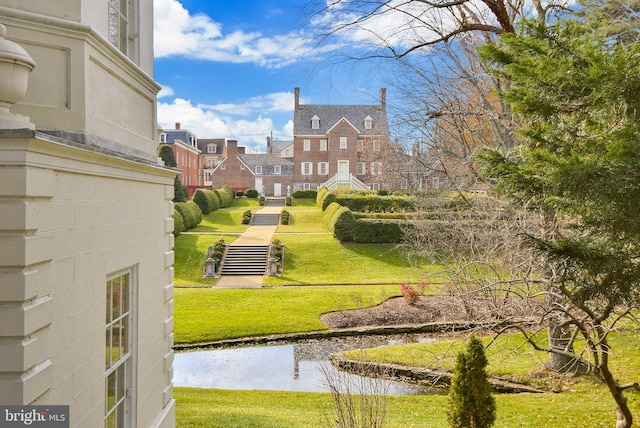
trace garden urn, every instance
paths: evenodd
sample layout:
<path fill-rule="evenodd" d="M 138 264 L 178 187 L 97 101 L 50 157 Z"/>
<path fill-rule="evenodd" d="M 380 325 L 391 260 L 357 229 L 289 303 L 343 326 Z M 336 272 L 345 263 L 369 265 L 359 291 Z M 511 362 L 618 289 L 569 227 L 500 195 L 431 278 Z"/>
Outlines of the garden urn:
<path fill-rule="evenodd" d="M 7 28 L 2 24 L 0 24 L 0 129 L 35 129 L 34 124 L 30 122 L 28 117 L 11 112 L 13 105 L 24 97 L 27 91 L 29 75 L 35 66 L 35 62 L 23 48 L 16 43 L 5 39 Z"/>

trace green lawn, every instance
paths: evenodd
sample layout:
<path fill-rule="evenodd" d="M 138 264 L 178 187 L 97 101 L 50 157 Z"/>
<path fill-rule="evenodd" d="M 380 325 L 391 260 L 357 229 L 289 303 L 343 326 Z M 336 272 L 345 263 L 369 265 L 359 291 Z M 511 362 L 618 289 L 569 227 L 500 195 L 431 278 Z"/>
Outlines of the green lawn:
<path fill-rule="evenodd" d="M 327 229 L 324 222 L 323 213 L 315 204 L 315 200 L 311 199 L 295 199 L 293 206 L 284 207 L 285 210 L 289 211 L 291 215 L 290 224 L 286 225 L 280 225 L 277 232 L 286 233 L 297 233 L 301 232 L 310 233 L 330 233 Z"/>
<path fill-rule="evenodd" d="M 374 244 L 340 243 L 330 235 L 294 234 L 275 234 L 285 245 L 285 261 L 283 277 L 270 277 L 265 279 L 264 285 L 315 284 L 370 284 L 416 282 L 442 269 L 423 260 L 420 264 L 412 264 L 406 256 L 393 244 Z M 438 279 L 432 276 L 432 280 Z"/>
<path fill-rule="evenodd" d="M 321 421 L 330 403 L 328 394 L 267 391 L 229 391 L 213 389 L 174 388 L 174 396 L 177 401 L 177 427 L 235 428 L 315 428 L 325 426 Z M 615 407 L 604 387 L 590 385 L 560 394 L 496 394 L 497 414 L 495 428 L 585 427 L 594 428 L 609 428 L 615 426 Z M 448 426 L 446 420 L 447 395 L 421 395 L 417 396 L 388 396 L 386 428 L 440 428 Z M 627 393 L 636 417 L 640 417 L 640 393 Z M 634 426 L 639 426 L 636 419 Z"/>
<path fill-rule="evenodd" d="M 176 344 L 195 343 L 250 336 L 323 330 L 327 328 L 319 319 L 320 314 L 332 311 L 358 308 L 376 305 L 389 297 L 400 295 L 400 288 L 396 286 L 360 286 L 310 287 L 298 287 L 250 289 L 179 288 L 175 289 L 175 320 L 174 331 Z"/>
<path fill-rule="evenodd" d="M 175 256 L 174 267 L 174 285 L 182 287 L 207 286 L 212 286 L 215 282 L 215 278 L 202 278 L 203 270 L 207 255 L 207 251 L 208 247 L 213 245 L 223 238 L 227 244 L 236 239 L 240 235 L 220 234 L 204 234 L 200 235 L 186 234 L 181 234 L 175 238 L 174 249 Z"/>
<path fill-rule="evenodd" d="M 235 198 L 231 207 L 223 208 L 214 211 L 204 216 L 200 224 L 188 232 L 228 232 L 241 233 L 245 231 L 248 225 L 242 225 L 242 215 L 247 210 L 257 211 L 260 208 L 258 199 Z"/>

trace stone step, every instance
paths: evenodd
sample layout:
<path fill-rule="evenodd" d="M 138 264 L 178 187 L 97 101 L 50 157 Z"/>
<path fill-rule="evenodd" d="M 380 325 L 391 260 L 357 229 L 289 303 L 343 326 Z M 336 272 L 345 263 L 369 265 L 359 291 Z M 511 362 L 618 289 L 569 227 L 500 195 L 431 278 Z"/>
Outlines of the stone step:
<path fill-rule="evenodd" d="M 255 246 L 247 245 L 230 245 L 227 249 L 222 265 L 220 275 L 264 275 L 267 268 L 267 263 L 269 246 L 265 245 L 259 245 Z"/>
<path fill-rule="evenodd" d="M 261 214 L 257 213 L 253 214 L 250 225 L 254 226 L 258 226 L 262 225 L 267 226 L 276 226 L 279 224 L 280 216 L 279 214 Z"/>

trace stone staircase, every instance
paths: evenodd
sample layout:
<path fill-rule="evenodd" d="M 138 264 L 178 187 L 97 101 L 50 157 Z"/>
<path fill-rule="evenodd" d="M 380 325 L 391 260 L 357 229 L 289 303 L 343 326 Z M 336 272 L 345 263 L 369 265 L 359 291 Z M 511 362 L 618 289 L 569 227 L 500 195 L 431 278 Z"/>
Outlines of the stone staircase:
<path fill-rule="evenodd" d="M 264 206 L 267 207 L 284 207 L 285 205 L 285 199 L 283 198 L 267 198 L 266 197 Z"/>
<path fill-rule="evenodd" d="M 264 214 L 256 213 L 252 215 L 250 226 L 278 226 L 280 218 L 280 214 Z"/>
<path fill-rule="evenodd" d="M 263 276 L 266 272 L 268 259 L 269 245 L 229 245 L 224 256 L 220 272 L 221 275 L 258 275 Z"/>

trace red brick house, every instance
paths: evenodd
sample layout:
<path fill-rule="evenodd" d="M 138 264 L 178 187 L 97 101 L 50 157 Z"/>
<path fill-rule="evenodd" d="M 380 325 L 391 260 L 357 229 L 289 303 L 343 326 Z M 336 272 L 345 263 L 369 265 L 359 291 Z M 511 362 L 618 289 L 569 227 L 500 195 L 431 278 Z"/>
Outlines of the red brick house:
<path fill-rule="evenodd" d="M 160 145 L 164 144 L 168 145 L 173 149 L 177 164 L 177 168 L 181 170 L 179 177 L 181 183 L 187 190 L 187 196 L 189 197 L 194 193 L 196 189 L 204 186 L 201 161 L 201 153 L 198 147 L 198 141 L 196 135 L 187 130 L 180 128 L 180 123 L 175 123 L 175 129 L 169 130 L 162 130 L 160 137 Z"/>
<path fill-rule="evenodd" d="M 384 187 L 382 180 L 384 146 L 388 145 L 389 133 L 386 112 L 386 88 L 380 89 L 380 105 L 301 105 L 299 101 L 299 88 L 295 88 L 294 131 L 293 159 L 294 163 L 293 190 L 315 189 L 323 185 L 331 189 L 340 187 L 380 189 Z"/>

